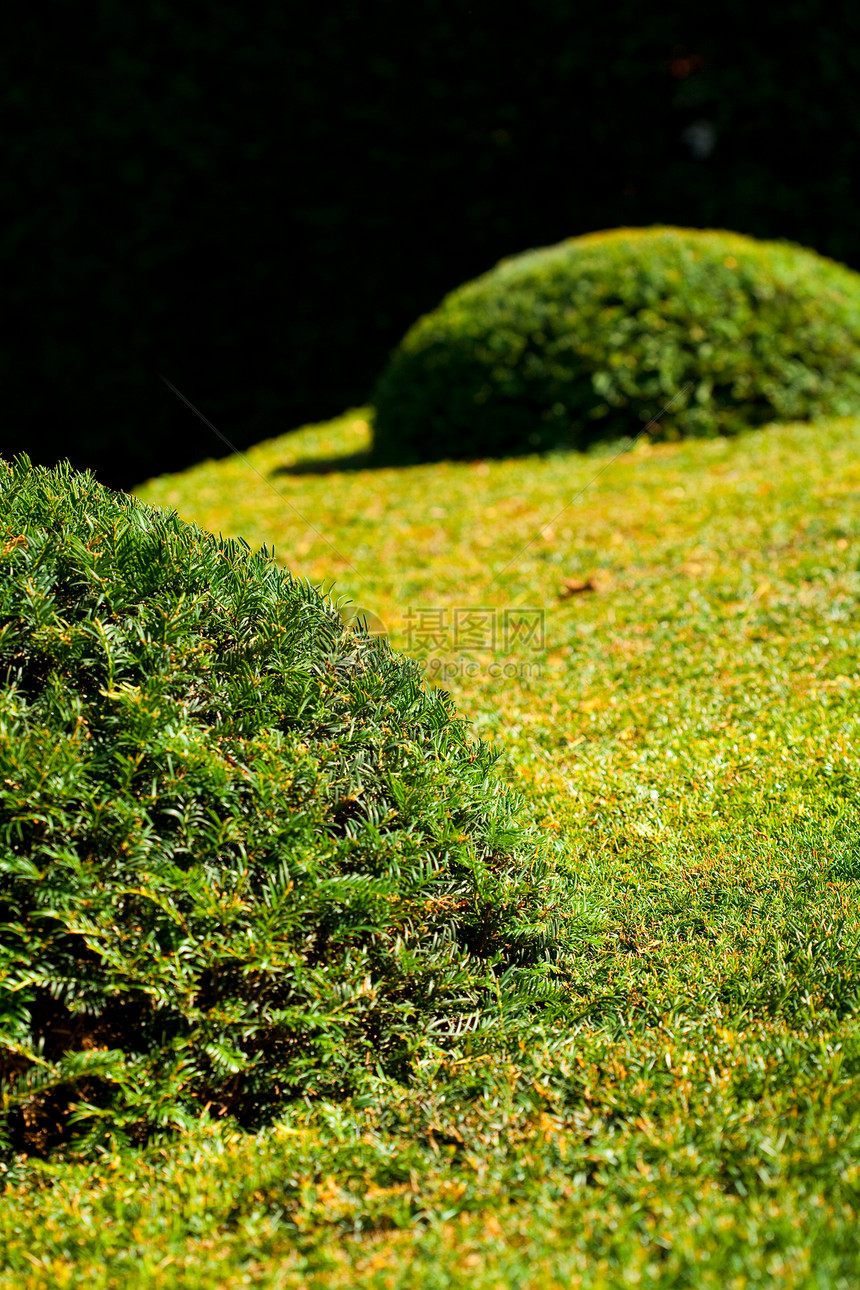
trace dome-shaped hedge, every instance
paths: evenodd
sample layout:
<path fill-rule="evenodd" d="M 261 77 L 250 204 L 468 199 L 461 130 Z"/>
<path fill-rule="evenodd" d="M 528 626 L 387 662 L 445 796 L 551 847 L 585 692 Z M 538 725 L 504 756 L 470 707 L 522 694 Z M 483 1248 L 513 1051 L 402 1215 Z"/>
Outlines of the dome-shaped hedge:
<path fill-rule="evenodd" d="M 0 1072 L 3 1100 L 0 1130 L 17 1150 L 43 1151 L 72 1132 L 121 1131 L 135 1139 L 209 1108 L 252 1124 L 294 1095 L 353 1090 L 363 1071 L 405 1075 L 416 1054 L 456 1042 L 489 999 L 498 1017 L 500 970 L 533 981 L 545 969 L 552 871 L 541 838 L 519 820 L 516 798 L 491 774 L 494 758 L 453 715 L 447 695 L 422 690 L 417 666 L 381 642 L 345 629 L 333 603 L 237 542 L 225 542 L 63 467 L 50 471 L 0 461 Z"/>
<path fill-rule="evenodd" d="M 671 401 L 657 434 L 711 436 L 773 421 L 860 411 L 860 275 L 810 251 L 783 242 L 761 242 L 734 233 L 657 227 L 590 234 L 502 261 L 494 270 L 452 292 L 435 311 L 417 321 L 394 353 L 375 390 L 374 451 L 379 462 L 403 462 L 533 451 L 560 445 L 582 448 L 597 439 L 633 436 Z"/>

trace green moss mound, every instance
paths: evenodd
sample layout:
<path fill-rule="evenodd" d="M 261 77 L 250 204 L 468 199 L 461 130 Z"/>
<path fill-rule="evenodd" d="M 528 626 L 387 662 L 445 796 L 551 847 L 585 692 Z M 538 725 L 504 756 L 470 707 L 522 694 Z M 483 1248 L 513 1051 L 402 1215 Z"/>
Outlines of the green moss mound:
<path fill-rule="evenodd" d="M 455 1048 L 464 1034 L 495 1023 L 502 991 L 522 999 L 550 973 L 553 869 L 539 835 L 521 822 L 517 800 L 492 773 L 494 756 L 469 736 L 443 693 L 422 691 L 418 668 L 379 641 L 344 629 L 334 604 L 241 543 L 221 540 L 64 467 L 48 472 L 22 459 L 0 467 L 0 1067 L 6 1146 L 37 1153 L 70 1139 L 93 1142 L 108 1131 L 135 1141 L 204 1113 L 230 1113 L 247 1125 L 263 1120 L 290 1097 L 353 1092 L 365 1077 L 407 1078 L 414 1061 Z"/>
<path fill-rule="evenodd" d="M 805 249 L 783 242 L 761 242 L 735 233 L 656 227 L 595 233 L 502 261 L 494 270 L 452 292 L 435 311 L 417 321 L 395 352 L 375 391 L 374 451 L 378 461 L 393 463 L 519 453 L 563 446 L 583 449 L 595 440 L 636 435 L 648 422 L 655 437 L 712 436 L 772 422 L 860 411 L 860 275 Z"/>

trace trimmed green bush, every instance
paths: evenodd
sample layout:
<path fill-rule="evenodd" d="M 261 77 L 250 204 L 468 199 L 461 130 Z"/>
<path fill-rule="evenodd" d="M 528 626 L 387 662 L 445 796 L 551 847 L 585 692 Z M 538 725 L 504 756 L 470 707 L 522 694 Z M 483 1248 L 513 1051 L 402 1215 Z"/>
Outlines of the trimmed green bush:
<path fill-rule="evenodd" d="M 551 980 L 553 875 L 551 856 L 536 830 L 521 821 L 517 799 L 492 773 L 494 757 L 454 715 L 446 694 L 422 690 L 417 665 L 392 653 L 386 642 L 344 628 L 335 604 L 243 544 L 216 538 L 65 467 L 48 472 L 22 459 L 0 466 L 0 1071 L 6 1146 L 37 1153 L 73 1137 L 92 1144 L 107 1132 L 136 1141 L 207 1111 L 259 1123 L 291 1097 L 353 1092 L 365 1077 L 407 1078 L 413 1061 L 452 1049 L 468 1031 L 495 1024 L 505 992 L 513 1005 Z"/>
<path fill-rule="evenodd" d="M 595 233 L 505 260 L 490 272 L 452 292 L 435 311 L 418 320 L 395 351 L 375 390 L 374 450 L 377 461 L 394 463 L 527 452 L 562 446 L 583 449 L 597 439 L 632 437 L 656 416 L 660 425 L 649 427 L 656 437 L 712 436 L 772 422 L 860 411 L 860 275 L 811 251 L 783 242 L 761 242 L 735 233 L 656 227 Z"/>

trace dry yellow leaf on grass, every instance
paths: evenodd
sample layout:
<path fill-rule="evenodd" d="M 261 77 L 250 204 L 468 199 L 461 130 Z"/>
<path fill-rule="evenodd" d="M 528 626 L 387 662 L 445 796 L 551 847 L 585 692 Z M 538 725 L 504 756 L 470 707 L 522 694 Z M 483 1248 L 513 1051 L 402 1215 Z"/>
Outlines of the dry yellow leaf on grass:
<path fill-rule="evenodd" d="M 597 570 L 590 573 L 584 578 L 572 577 L 564 580 L 559 589 L 559 597 L 563 599 L 588 592 L 602 593 L 610 590 L 614 584 L 614 580 L 609 572 L 605 570 Z"/>

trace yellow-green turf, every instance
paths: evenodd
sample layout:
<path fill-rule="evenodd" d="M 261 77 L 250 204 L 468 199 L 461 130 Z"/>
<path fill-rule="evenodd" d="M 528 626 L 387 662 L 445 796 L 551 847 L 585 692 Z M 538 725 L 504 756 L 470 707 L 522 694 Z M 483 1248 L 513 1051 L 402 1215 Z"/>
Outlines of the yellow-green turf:
<path fill-rule="evenodd" d="M 0 1290 L 10 1287 L 440 1287 L 857 1287 L 860 1283 L 860 976 L 858 698 L 860 691 L 860 421 L 766 427 L 734 439 L 634 446 L 621 455 L 563 455 L 370 471 L 366 410 L 268 441 L 247 453 L 144 484 L 138 495 L 213 530 L 270 546 L 293 571 L 342 594 L 399 647 L 427 660 L 428 683 L 442 680 L 479 735 L 505 750 L 505 768 L 545 825 L 565 840 L 580 938 L 569 1017 L 554 1031 L 536 1021 L 511 1052 L 466 1056 L 455 1068 L 419 1070 L 415 1084 L 354 1105 L 298 1107 L 275 1127 L 252 1136 L 209 1122 L 190 1135 L 91 1162 L 21 1162 L 10 1172 L 0 1209 Z M 511 640 L 512 624 L 534 623 L 544 610 L 545 635 Z"/>

